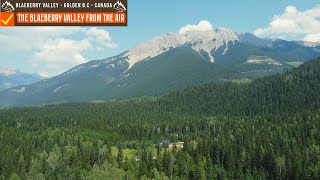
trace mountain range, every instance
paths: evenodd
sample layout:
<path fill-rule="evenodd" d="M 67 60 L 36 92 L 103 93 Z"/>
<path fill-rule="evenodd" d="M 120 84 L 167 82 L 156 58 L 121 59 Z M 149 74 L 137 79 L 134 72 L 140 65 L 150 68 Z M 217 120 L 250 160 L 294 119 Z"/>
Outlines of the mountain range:
<path fill-rule="evenodd" d="M 101 100 L 131 98 L 146 96 L 156 96 L 190 86 L 213 82 L 234 80 L 251 79 L 277 73 L 281 73 L 285 70 L 299 65 L 312 58 L 320 56 L 320 45 L 316 43 L 259 38 L 249 33 L 236 33 L 226 28 L 218 28 L 211 31 L 191 31 L 184 34 L 170 33 L 156 37 L 116 56 L 100 60 L 95 60 L 75 67 L 55 77 L 32 84 L 15 87 L 0 92 L 0 105 L 4 106 L 74 102 L 81 102 Z"/>
<path fill-rule="evenodd" d="M 0 66 L 0 91 L 2 90 L 11 88 L 23 85 L 29 85 L 33 83 L 37 82 L 43 79 L 45 78 L 36 73 L 32 74 L 22 72 L 18 70 L 14 70 L 6 68 L 1 68 Z"/>

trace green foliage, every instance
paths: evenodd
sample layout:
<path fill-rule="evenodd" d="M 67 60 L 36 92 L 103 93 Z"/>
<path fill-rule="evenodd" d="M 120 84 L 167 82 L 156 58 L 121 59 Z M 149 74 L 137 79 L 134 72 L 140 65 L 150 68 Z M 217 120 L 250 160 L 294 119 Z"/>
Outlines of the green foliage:
<path fill-rule="evenodd" d="M 316 60 L 310 61 L 293 70 L 280 75 L 276 75 L 255 80 L 250 83 L 236 83 L 228 82 L 198 86 L 166 95 L 159 100 L 159 106 L 164 108 L 169 111 L 175 111 L 197 115 L 205 114 L 206 115 L 215 115 L 220 114 L 227 115 L 249 115 L 294 113 L 309 110 L 311 111 L 316 110 L 320 107 L 320 59 Z"/>
<path fill-rule="evenodd" d="M 216 85 L 201 86 L 169 94 L 158 98 L 148 99 L 137 99 L 122 101 L 111 101 L 104 103 L 70 104 L 54 105 L 39 107 L 27 107 L 4 109 L 0 111 L 0 179 L 139 179 L 320 179 L 320 125 L 319 74 L 320 60 L 314 60 L 307 63 L 289 72 L 243 84 L 229 82 Z"/>

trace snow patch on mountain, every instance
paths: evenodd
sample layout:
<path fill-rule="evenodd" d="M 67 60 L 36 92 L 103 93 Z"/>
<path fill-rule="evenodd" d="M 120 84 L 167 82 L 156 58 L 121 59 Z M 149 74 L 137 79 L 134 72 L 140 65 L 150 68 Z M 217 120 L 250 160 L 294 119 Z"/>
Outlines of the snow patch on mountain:
<path fill-rule="evenodd" d="M 129 77 L 130 75 L 131 77 L 131 73 L 128 73 L 126 74 L 119 79 L 125 79 Z"/>
<path fill-rule="evenodd" d="M 81 65 L 77 66 L 66 72 L 66 74 L 71 74 L 80 70 L 84 68 L 84 65 Z"/>
<path fill-rule="evenodd" d="M 63 85 L 59 87 L 54 90 L 54 93 L 56 93 L 63 89 L 64 88 L 68 87 L 69 85 L 70 84 L 66 84 L 64 85 Z"/>
<path fill-rule="evenodd" d="M 26 87 L 22 87 L 18 89 L 13 89 L 9 91 L 20 93 L 22 93 L 26 91 Z"/>
<path fill-rule="evenodd" d="M 106 69 L 115 68 L 115 65 L 113 64 L 109 64 L 106 68 Z"/>
<path fill-rule="evenodd" d="M 154 38 L 141 44 L 134 48 L 126 52 L 123 56 L 128 58 L 127 61 L 129 64 L 129 69 L 136 63 L 143 60 L 152 58 L 165 52 L 173 48 L 185 46 L 189 46 L 196 51 L 199 52 L 203 51 L 207 53 L 209 57 L 211 62 L 214 62 L 214 57 L 211 55 L 213 51 L 216 51 L 219 47 L 226 46 L 224 50 L 224 55 L 228 49 L 228 43 L 234 43 L 235 41 L 239 41 L 237 34 L 231 30 L 226 28 L 219 27 L 218 29 L 207 31 L 189 31 L 184 34 L 170 33 L 160 36 Z"/>
<path fill-rule="evenodd" d="M 89 67 L 93 69 L 96 68 L 100 66 L 99 64 L 96 64 L 91 66 Z"/>

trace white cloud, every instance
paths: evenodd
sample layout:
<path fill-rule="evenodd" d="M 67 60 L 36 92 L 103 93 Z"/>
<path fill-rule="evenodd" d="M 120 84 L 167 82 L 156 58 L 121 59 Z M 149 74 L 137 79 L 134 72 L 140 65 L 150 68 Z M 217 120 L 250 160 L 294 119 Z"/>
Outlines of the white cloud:
<path fill-rule="evenodd" d="M 62 65 L 69 68 L 76 65 L 87 62 L 86 61 L 86 59 L 82 56 L 82 52 L 92 47 L 91 43 L 88 39 L 78 40 L 80 41 L 75 40 L 60 38 L 58 39 L 48 40 L 46 44 L 37 52 L 35 53 L 33 62 L 34 62 L 36 66 L 44 66 L 50 69 L 55 69 L 59 70 L 60 69 Z"/>
<path fill-rule="evenodd" d="M 179 33 L 182 34 L 186 34 L 187 32 L 194 31 L 208 31 L 213 30 L 212 24 L 208 21 L 207 20 L 203 20 L 201 21 L 196 25 L 190 25 L 190 24 L 183 27 L 179 30 Z"/>
<path fill-rule="evenodd" d="M 284 13 L 280 15 L 275 15 L 270 22 L 268 27 L 264 28 L 259 28 L 255 30 L 254 34 L 258 36 L 266 37 L 279 38 L 284 38 L 299 39 L 303 38 L 309 41 L 319 41 L 318 35 L 320 32 L 320 4 L 310 9 L 303 11 L 299 11 L 296 7 L 292 6 L 287 6 Z"/>
<path fill-rule="evenodd" d="M 89 28 L 86 33 L 87 35 L 92 37 L 96 41 L 103 45 L 98 48 L 102 48 L 104 46 L 110 48 L 116 48 L 117 46 L 118 45 L 113 42 L 112 43 L 112 39 L 109 32 L 102 29 L 93 28 Z"/>
<path fill-rule="evenodd" d="M 309 34 L 304 37 L 304 41 L 316 42 L 320 42 L 320 33 L 316 33 L 318 34 Z"/>
<path fill-rule="evenodd" d="M 53 38 L 70 35 L 79 32 L 80 28 L 81 27 L 17 27 L 13 28 L 2 28 L 0 31 L 1 32 L 0 39 L 1 45 L 4 41 L 5 42 L 5 46 L 1 46 L 1 49 L 5 47 L 7 51 L 12 51 L 23 50 L 28 51 L 32 49 L 41 47 L 41 46 L 46 43 L 47 38 Z"/>
<path fill-rule="evenodd" d="M 4 28 L 0 30 L 0 48 L 9 54 L 19 52 L 19 53 L 28 54 L 28 56 L 33 58 L 29 60 L 31 66 L 38 71 L 47 73 L 47 75 L 52 76 L 67 70 L 79 64 L 87 62 L 88 59 L 84 56 L 87 52 L 92 51 L 98 52 L 106 49 L 107 48 L 116 48 L 117 44 L 113 42 L 110 34 L 107 30 L 95 28 L 73 27 L 25 27 L 21 28 L 11 28 L 10 29 Z"/>

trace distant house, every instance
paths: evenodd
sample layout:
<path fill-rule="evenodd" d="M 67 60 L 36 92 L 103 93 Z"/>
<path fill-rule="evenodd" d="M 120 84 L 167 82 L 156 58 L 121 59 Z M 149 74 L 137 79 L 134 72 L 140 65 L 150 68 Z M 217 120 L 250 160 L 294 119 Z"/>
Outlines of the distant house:
<path fill-rule="evenodd" d="M 162 140 L 160 143 L 161 147 L 166 148 L 173 149 L 175 147 L 178 149 L 183 149 L 184 145 L 184 142 L 181 142 L 179 141 L 175 143 L 172 143 L 168 140 Z"/>
<path fill-rule="evenodd" d="M 168 146 L 169 149 L 171 149 L 175 147 L 178 149 L 183 149 L 184 145 L 183 147 L 184 142 L 178 142 L 176 143 L 170 143 Z"/>

